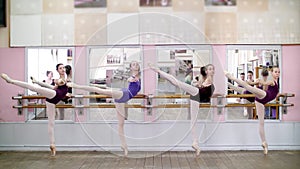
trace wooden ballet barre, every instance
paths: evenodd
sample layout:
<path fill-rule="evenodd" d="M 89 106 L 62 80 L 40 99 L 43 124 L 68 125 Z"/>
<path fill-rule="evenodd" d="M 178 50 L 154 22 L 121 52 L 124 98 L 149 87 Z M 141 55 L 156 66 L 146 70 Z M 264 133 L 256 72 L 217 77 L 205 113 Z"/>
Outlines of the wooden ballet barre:
<path fill-rule="evenodd" d="M 56 108 L 115 108 L 115 105 L 113 104 L 103 104 L 87 105 L 75 105 L 77 106 L 65 104 L 63 105 L 56 105 Z M 30 108 L 46 108 L 46 105 L 44 104 L 38 104 L 34 105 L 27 105 L 13 106 L 13 108 L 19 108 L 23 109 Z M 140 104 L 126 104 L 125 107 L 128 108 L 145 108 L 147 107 Z"/>
<path fill-rule="evenodd" d="M 150 107 L 152 108 L 189 108 L 190 106 L 190 104 L 158 104 L 160 105 L 152 106 Z M 211 105 L 208 103 L 200 103 L 199 106 L 201 108 L 207 108 L 216 107 L 215 105 Z"/>
<path fill-rule="evenodd" d="M 240 97 L 247 98 L 252 98 L 256 96 L 253 94 L 230 94 L 225 96 L 227 98 L 242 98 Z M 287 93 L 280 93 L 277 95 L 277 99 L 279 97 L 295 97 L 295 94 Z"/>
<path fill-rule="evenodd" d="M 159 95 L 151 97 L 151 98 L 160 99 L 189 99 L 190 97 L 190 95 L 185 95 L 177 94 L 175 95 Z"/>
<path fill-rule="evenodd" d="M 73 95 L 69 98 L 112 98 L 111 96 L 103 95 Z M 12 98 L 13 100 L 28 99 L 45 99 L 47 98 L 43 96 L 39 96 L 35 95 L 37 96 L 13 96 Z M 141 94 L 139 94 L 134 97 L 132 98 L 138 99 L 142 99 L 147 98 L 147 95 Z"/>
<path fill-rule="evenodd" d="M 224 106 L 227 107 L 255 107 L 255 104 L 253 103 L 244 104 L 236 103 L 230 103 Z M 264 105 L 267 107 L 287 107 L 294 106 L 294 104 L 292 103 L 285 104 L 273 103 L 268 103 Z"/>

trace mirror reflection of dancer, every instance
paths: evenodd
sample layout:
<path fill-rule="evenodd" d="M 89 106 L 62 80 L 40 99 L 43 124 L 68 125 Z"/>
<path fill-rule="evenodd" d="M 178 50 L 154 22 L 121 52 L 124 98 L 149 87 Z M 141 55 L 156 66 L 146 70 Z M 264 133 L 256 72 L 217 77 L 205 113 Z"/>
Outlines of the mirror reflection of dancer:
<path fill-rule="evenodd" d="M 7 83 L 10 83 L 20 87 L 34 91 L 46 97 L 46 112 L 48 116 L 48 131 L 50 139 L 50 145 L 51 155 L 54 156 L 56 155 L 55 139 L 54 134 L 55 114 L 55 106 L 60 100 L 66 96 L 68 89 L 67 85 L 66 87 L 66 82 L 64 78 L 56 79 L 55 82 L 55 86 L 50 85 L 46 83 L 41 82 L 37 82 L 32 78 L 33 82 L 38 84 L 42 86 L 39 86 L 21 81 L 15 80 L 11 78 L 6 74 L 2 73 L 1 76 Z M 56 70 L 59 72 L 63 72 L 65 71 L 64 66 L 62 63 L 56 65 Z"/>
<path fill-rule="evenodd" d="M 183 90 L 191 95 L 190 97 L 190 101 L 191 123 L 191 128 L 192 136 L 193 140 L 192 147 L 196 152 L 196 155 L 199 156 L 200 154 L 200 148 L 198 144 L 198 138 L 195 129 L 195 125 L 197 120 L 197 116 L 199 111 L 199 103 L 202 102 L 210 102 L 210 98 L 212 95 L 214 91 L 213 78 L 215 70 L 213 65 L 211 64 L 206 65 L 206 66 L 201 69 L 201 73 L 203 77 L 200 81 L 196 82 L 196 86 L 193 86 L 185 83 L 178 80 L 173 76 L 161 70 L 150 63 L 149 64 L 149 68 L 156 72 L 160 74 L 160 77 L 162 77 L 166 79 L 175 86 L 176 86 Z"/>
<path fill-rule="evenodd" d="M 248 84 L 248 83 L 236 78 L 229 73 L 225 71 L 225 75 L 227 78 L 236 82 L 240 85 L 246 90 L 250 92 L 255 95 L 255 104 L 258 115 L 259 123 L 259 132 L 262 143 L 262 146 L 264 150 L 264 152 L 265 156 L 268 152 L 268 145 L 266 141 L 264 127 L 264 115 L 265 109 L 264 105 L 269 102 L 275 99 L 277 95 L 279 92 L 279 88 L 277 82 L 279 78 L 280 73 L 280 69 L 278 67 L 274 67 L 271 69 L 272 77 L 273 79 L 270 81 L 258 80 L 258 83 L 262 85 L 263 86 L 268 86 L 266 90 L 266 91 L 262 89 L 253 87 Z M 228 84 L 231 86 L 229 87 L 233 87 L 233 85 Z"/>
<path fill-rule="evenodd" d="M 134 61 L 130 63 L 131 76 L 128 79 L 129 84 L 128 88 L 124 88 L 120 90 L 108 89 L 110 88 L 103 89 L 102 87 L 104 86 L 98 86 L 96 85 L 92 86 L 88 86 L 80 85 L 73 83 L 67 83 L 67 86 L 70 87 L 88 91 L 91 92 L 95 92 L 99 94 L 102 94 L 110 96 L 115 99 L 115 104 L 117 112 L 118 124 L 118 129 L 119 135 L 121 142 L 121 147 L 124 152 L 124 155 L 127 156 L 128 152 L 127 144 L 125 139 L 124 132 L 125 109 L 125 103 L 131 99 L 133 97 L 137 95 L 141 88 L 140 75 L 140 65 L 135 61 Z"/>

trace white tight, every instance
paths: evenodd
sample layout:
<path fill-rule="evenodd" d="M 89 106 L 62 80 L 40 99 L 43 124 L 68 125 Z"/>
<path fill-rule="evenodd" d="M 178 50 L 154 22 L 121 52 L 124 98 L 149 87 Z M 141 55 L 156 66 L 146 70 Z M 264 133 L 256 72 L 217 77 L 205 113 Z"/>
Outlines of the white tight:
<path fill-rule="evenodd" d="M 54 127 L 55 123 L 55 104 L 51 103 L 46 101 L 46 111 L 48 118 L 48 132 L 50 140 L 50 145 L 55 145 Z"/>
<path fill-rule="evenodd" d="M 258 115 L 259 123 L 259 134 L 262 142 L 265 142 L 266 141 L 265 137 L 264 122 L 264 116 L 265 108 L 263 104 L 256 101 L 255 100 L 256 110 Z"/>
<path fill-rule="evenodd" d="M 121 144 L 123 147 L 127 147 L 127 145 L 124 132 L 124 128 L 125 114 L 125 103 L 115 103 L 116 108 L 117 112 L 118 124 L 118 132 L 121 143 Z"/>
<path fill-rule="evenodd" d="M 163 71 L 159 70 L 157 70 L 157 74 L 158 72 L 161 76 L 162 77 L 166 79 L 175 86 L 179 87 L 179 88 L 188 93 L 192 95 L 193 96 L 197 95 L 199 91 L 199 89 L 198 88 L 188 84 L 180 81 L 178 80 L 173 76 Z"/>
<path fill-rule="evenodd" d="M 56 96 L 56 91 L 52 89 L 50 89 L 43 87 L 35 85 L 20 81 L 16 80 L 12 80 L 12 84 L 16 85 L 23 88 L 29 89 L 33 91 L 37 92 L 42 95 L 49 99 L 51 99 Z M 55 145 L 54 131 L 55 115 L 55 104 L 51 103 L 50 103 L 46 101 L 46 112 L 48 116 L 48 132 L 50 139 L 50 145 Z"/>
<path fill-rule="evenodd" d="M 102 89 L 98 87 L 90 86 L 82 85 L 74 84 L 73 88 L 75 88 L 88 91 L 91 92 L 95 92 L 100 94 L 104 94 L 105 95 L 110 96 L 115 99 L 119 99 L 123 96 L 123 92 L 120 90 L 106 89 Z"/>
<path fill-rule="evenodd" d="M 178 80 L 173 76 L 165 72 L 160 70 L 156 70 L 160 75 L 162 77 L 166 79 L 174 85 L 180 88 L 186 92 L 194 96 L 198 94 L 199 90 L 198 88 Z M 192 100 L 190 100 L 190 104 L 191 120 L 191 133 L 193 141 L 198 143 L 198 136 L 197 134 L 195 125 L 196 125 L 198 113 L 199 111 L 199 102 Z"/>
<path fill-rule="evenodd" d="M 264 105 L 256 101 L 255 100 L 256 110 L 258 115 L 259 121 L 259 134 L 262 142 L 264 142 L 266 141 L 265 137 L 264 124 L 264 115 L 265 109 Z M 232 80 L 233 80 L 250 92 L 254 94 L 257 98 L 262 98 L 266 96 L 266 92 L 265 91 L 258 88 L 253 87 L 248 84 L 248 83 L 236 78 L 232 78 Z"/>
<path fill-rule="evenodd" d="M 196 126 L 195 128 L 196 124 L 199 110 L 199 103 L 197 101 L 191 100 L 190 101 L 190 105 L 191 121 L 191 133 L 193 142 L 197 142 L 198 144 L 198 136 L 196 130 Z"/>
<path fill-rule="evenodd" d="M 126 141 L 124 133 L 124 129 L 125 113 L 125 103 L 115 103 L 117 113 L 118 123 L 118 131 L 122 147 L 127 147 Z M 95 92 L 101 94 L 107 95 L 113 97 L 114 99 L 118 99 L 122 98 L 123 94 L 123 91 L 119 90 L 107 89 L 102 89 L 98 87 L 82 85 L 74 84 L 74 86 L 73 87 L 78 89 L 85 90 L 91 92 Z"/>

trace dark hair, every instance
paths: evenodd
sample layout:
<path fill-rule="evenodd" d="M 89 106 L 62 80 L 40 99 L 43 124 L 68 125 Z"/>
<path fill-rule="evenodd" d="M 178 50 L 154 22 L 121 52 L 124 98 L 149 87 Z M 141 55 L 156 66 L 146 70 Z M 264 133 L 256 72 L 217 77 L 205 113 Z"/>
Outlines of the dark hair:
<path fill-rule="evenodd" d="M 46 76 L 47 76 L 51 73 L 53 72 L 51 71 L 46 71 Z"/>
<path fill-rule="evenodd" d="M 204 77 L 208 76 L 207 75 L 206 70 L 207 70 L 206 66 L 204 66 L 200 68 L 200 74 Z"/>
<path fill-rule="evenodd" d="M 267 68 L 263 68 L 262 72 L 261 73 L 262 76 L 268 76 L 269 74 L 268 69 Z"/>
<path fill-rule="evenodd" d="M 251 73 L 253 76 L 253 72 L 252 71 L 248 71 L 247 73 Z"/>
<path fill-rule="evenodd" d="M 65 68 L 67 76 L 68 75 L 70 75 L 72 68 L 70 65 L 66 65 Z"/>
<path fill-rule="evenodd" d="M 60 63 L 56 65 L 56 70 L 58 70 L 58 68 L 61 64 L 62 65 L 64 64 Z"/>
<path fill-rule="evenodd" d="M 245 73 L 240 73 L 240 75 L 245 75 Z"/>

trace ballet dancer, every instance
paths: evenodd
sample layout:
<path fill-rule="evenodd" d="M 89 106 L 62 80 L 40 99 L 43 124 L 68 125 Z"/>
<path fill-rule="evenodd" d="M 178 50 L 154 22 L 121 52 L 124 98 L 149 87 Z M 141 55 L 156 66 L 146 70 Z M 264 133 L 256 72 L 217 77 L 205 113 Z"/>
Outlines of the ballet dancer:
<path fill-rule="evenodd" d="M 51 156 L 55 156 L 56 155 L 56 151 L 54 134 L 55 114 L 55 106 L 60 100 L 66 96 L 68 89 L 67 85 L 66 87 L 66 82 L 64 78 L 56 79 L 55 82 L 55 86 L 50 85 L 46 83 L 40 82 L 35 82 L 44 86 L 40 86 L 21 81 L 10 78 L 7 74 L 2 73 L 1 76 L 7 83 L 10 83 L 20 87 L 34 91 L 46 97 L 46 112 L 48 116 L 48 132 L 50 139 L 50 144 Z M 61 64 L 57 64 L 56 69 L 59 72 L 64 72 L 64 65 L 60 63 Z"/>
<path fill-rule="evenodd" d="M 124 134 L 124 130 L 125 110 L 125 103 L 127 102 L 133 97 L 137 95 L 141 88 L 140 75 L 140 66 L 138 62 L 134 61 L 130 63 L 131 76 L 126 80 L 130 83 L 129 84 L 128 88 L 124 88 L 120 90 L 111 89 L 96 85 L 90 86 L 79 85 L 74 83 L 67 83 L 67 86 L 70 87 L 78 89 L 85 90 L 90 92 L 94 92 L 110 96 L 114 99 L 115 99 L 115 104 L 117 112 L 118 124 L 118 131 L 121 142 L 121 147 L 124 152 L 124 156 L 128 156 L 128 149 Z"/>
<path fill-rule="evenodd" d="M 212 97 L 214 91 L 213 78 L 215 70 L 213 65 L 209 64 L 204 67 L 200 71 L 203 77 L 202 79 L 197 82 L 196 81 L 196 86 L 193 86 L 185 83 L 178 80 L 173 76 L 161 70 L 153 65 L 153 64 L 150 63 L 148 64 L 150 68 L 153 71 L 160 74 L 160 77 L 162 77 L 166 79 L 175 86 L 190 94 L 190 101 L 191 123 L 191 129 L 193 141 L 192 146 L 196 153 L 196 157 L 200 155 L 200 148 L 198 144 L 198 138 L 195 129 L 195 125 L 197 120 L 197 116 L 199 111 L 199 103 L 202 102 L 210 102 L 210 97 Z"/>
<path fill-rule="evenodd" d="M 265 109 L 264 105 L 269 102 L 276 98 L 276 97 L 279 92 L 279 88 L 277 82 L 279 78 L 280 74 L 280 69 L 277 67 L 273 67 L 271 70 L 272 77 L 273 79 L 269 81 L 266 81 L 259 79 L 256 81 L 263 86 L 267 86 L 267 87 L 266 91 L 262 89 L 254 87 L 253 87 L 246 82 L 243 81 L 234 77 L 231 73 L 229 73 L 226 71 L 224 71 L 225 75 L 227 78 L 236 82 L 240 85 L 246 90 L 250 92 L 255 95 L 255 104 L 258 115 L 259 123 L 259 132 L 262 143 L 262 146 L 264 150 L 264 154 L 267 155 L 268 151 L 268 145 L 266 141 L 264 127 L 264 115 Z M 231 88 L 239 90 L 238 89 L 238 88 L 234 86 L 229 84 Z"/>

